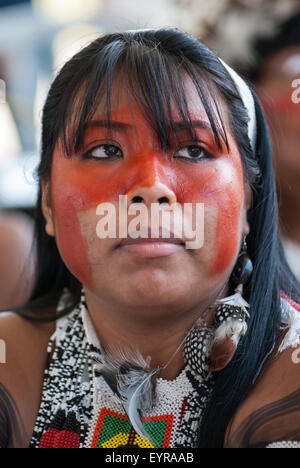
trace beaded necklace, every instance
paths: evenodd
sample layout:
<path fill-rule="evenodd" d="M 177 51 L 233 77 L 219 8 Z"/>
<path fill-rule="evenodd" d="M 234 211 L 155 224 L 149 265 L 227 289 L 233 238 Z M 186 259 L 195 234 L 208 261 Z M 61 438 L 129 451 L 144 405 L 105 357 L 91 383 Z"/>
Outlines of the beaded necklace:
<path fill-rule="evenodd" d="M 142 422 L 154 445 L 140 437 L 134 430 L 120 400 L 97 371 L 97 363 L 103 361 L 104 354 L 84 302 L 84 300 L 68 315 L 58 320 L 56 331 L 49 341 L 47 352 L 48 356 L 48 364 L 45 370 L 41 403 L 30 445 L 33 448 L 115 448 L 119 447 L 168 448 L 174 447 L 187 448 L 195 447 L 202 415 L 212 388 L 212 375 L 203 378 L 198 375 L 187 365 L 175 380 L 169 381 L 157 378 L 155 403 L 151 411 L 142 415 Z"/>

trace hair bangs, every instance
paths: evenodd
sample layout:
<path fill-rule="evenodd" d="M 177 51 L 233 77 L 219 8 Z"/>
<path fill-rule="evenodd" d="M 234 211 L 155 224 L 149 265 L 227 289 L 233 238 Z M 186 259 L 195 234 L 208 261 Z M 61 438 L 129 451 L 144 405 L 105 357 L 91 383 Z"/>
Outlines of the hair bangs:
<path fill-rule="evenodd" d="M 143 44 L 136 42 L 129 45 L 120 40 L 105 46 L 99 53 L 97 59 L 87 71 L 83 82 L 78 81 L 69 94 L 69 98 L 63 114 L 61 134 L 65 153 L 69 157 L 75 152 L 79 151 L 83 144 L 86 127 L 99 109 L 108 125 L 108 134 L 112 127 L 112 107 L 119 105 L 115 96 L 119 92 L 126 93 L 133 123 L 134 115 L 130 105 L 131 97 L 137 103 L 146 119 L 154 130 L 161 148 L 166 151 L 170 145 L 170 136 L 175 137 L 179 119 L 181 127 L 185 129 L 192 140 L 196 140 L 196 133 L 192 123 L 184 76 L 190 79 L 195 88 L 211 127 L 217 147 L 222 149 L 222 141 L 228 146 L 227 136 L 216 96 L 217 89 L 213 84 L 208 73 L 204 73 L 199 66 L 191 64 L 185 59 L 174 54 L 162 53 L 157 47 Z"/>

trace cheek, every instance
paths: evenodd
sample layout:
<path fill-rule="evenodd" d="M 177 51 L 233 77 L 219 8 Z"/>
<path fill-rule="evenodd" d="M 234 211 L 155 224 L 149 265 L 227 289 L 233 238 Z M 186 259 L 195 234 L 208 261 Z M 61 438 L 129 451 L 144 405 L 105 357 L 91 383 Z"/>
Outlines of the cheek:
<path fill-rule="evenodd" d="M 213 251 L 213 259 L 211 271 L 212 274 L 221 274 L 229 269 L 235 260 L 239 248 L 241 225 L 241 214 L 243 197 L 240 190 L 236 190 L 232 187 L 227 187 L 227 189 L 217 201 L 218 207 L 218 213 Z"/>
<path fill-rule="evenodd" d="M 242 214 L 244 199 L 244 184 L 242 168 L 238 157 L 237 161 L 221 159 L 216 162 L 213 168 L 203 164 L 199 170 L 191 172 L 188 185 L 183 182 L 180 185 L 186 187 L 179 202 L 183 203 L 189 201 L 205 203 L 205 216 L 204 218 L 205 230 L 204 249 L 209 250 L 210 258 L 207 272 L 213 276 L 223 274 L 229 270 L 233 264 L 239 249 L 239 245 L 241 234 Z"/>
<path fill-rule="evenodd" d="M 81 211 L 82 205 L 77 197 L 71 196 L 65 193 L 59 194 L 56 190 L 56 195 L 52 196 L 53 207 L 55 218 L 56 242 L 59 250 L 64 262 L 69 269 L 79 280 L 85 284 L 90 285 L 91 277 L 91 270 L 88 258 L 88 244 L 83 233 L 79 219 L 78 214 Z M 52 192 L 55 193 L 55 186 Z"/>
<path fill-rule="evenodd" d="M 95 165 L 83 164 L 78 161 L 65 158 L 58 151 L 53 159 L 52 176 L 52 206 L 55 219 L 56 240 L 61 255 L 66 265 L 77 278 L 87 286 L 92 286 L 92 269 L 93 259 L 91 255 L 93 239 L 96 235 L 96 208 L 100 203 L 118 201 L 118 196 L 126 191 L 126 174 L 117 168 L 113 170 L 111 166 L 102 165 L 101 171 L 95 169 Z"/>
<path fill-rule="evenodd" d="M 89 257 L 89 245 L 87 233 L 85 231 L 85 224 L 81 222 L 81 213 L 89 213 L 89 219 L 93 212 L 95 220 L 96 206 L 101 200 L 101 192 L 104 196 L 105 187 L 103 187 L 103 191 L 99 190 L 99 182 L 93 178 L 93 174 L 79 170 L 73 162 L 62 157 L 56 157 L 53 162 L 52 175 L 52 186 L 51 190 L 53 211 L 55 219 L 56 240 L 59 250 L 64 262 L 72 273 L 83 283 L 88 286 L 91 286 L 92 278 L 92 272 L 91 263 Z"/>

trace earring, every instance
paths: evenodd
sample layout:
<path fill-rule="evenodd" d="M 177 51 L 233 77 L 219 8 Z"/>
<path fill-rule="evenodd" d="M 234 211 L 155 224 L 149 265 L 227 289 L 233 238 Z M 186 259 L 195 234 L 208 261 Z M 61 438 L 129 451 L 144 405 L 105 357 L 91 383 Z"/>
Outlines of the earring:
<path fill-rule="evenodd" d="M 240 338 L 246 333 L 247 329 L 246 321 L 249 316 L 248 308 L 251 306 L 242 298 L 243 288 L 251 276 L 253 268 L 252 263 L 247 253 L 247 246 L 245 238 L 243 238 L 241 249 L 236 265 L 232 274 L 231 281 L 236 287 L 233 295 L 220 300 L 216 301 L 217 308 L 215 316 L 215 322 L 213 328 L 208 328 L 202 318 L 198 319 L 195 325 L 186 336 L 184 347 L 184 355 L 185 361 L 190 367 L 192 371 L 204 378 L 208 372 L 212 372 L 220 370 L 226 366 L 232 358 L 236 350 Z"/>
<path fill-rule="evenodd" d="M 225 367 L 231 360 L 235 352 L 241 337 L 244 336 L 247 330 L 247 320 L 250 316 L 248 310 L 250 306 L 242 297 L 244 285 L 248 282 L 253 270 L 253 265 L 247 253 L 247 245 L 244 237 L 242 244 L 242 248 L 231 278 L 232 283 L 236 285 L 235 294 L 216 301 L 218 306 L 215 317 L 215 331 L 211 346 L 210 355 L 210 371 L 216 371 Z"/>
<path fill-rule="evenodd" d="M 203 378 L 205 378 L 208 372 L 210 363 L 209 362 L 209 358 L 212 340 L 214 335 L 213 334 L 213 329 L 208 328 L 202 318 L 199 318 L 193 327 L 186 336 L 184 346 L 184 356 L 185 362 L 189 365 L 193 372 L 199 375 Z"/>

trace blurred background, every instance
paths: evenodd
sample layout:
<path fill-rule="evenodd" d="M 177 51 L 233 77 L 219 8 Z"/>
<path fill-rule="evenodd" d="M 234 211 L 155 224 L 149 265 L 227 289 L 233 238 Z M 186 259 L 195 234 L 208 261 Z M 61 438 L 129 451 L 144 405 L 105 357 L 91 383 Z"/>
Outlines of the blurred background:
<path fill-rule="evenodd" d="M 122 0 L 0 0 L 0 310 L 7 309 L 23 303 L 29 295 L 34 275 L 33 218 L 37 192 L 35 172 L 39 159 L 41 113 L 46 95 L 53 77 L 68 58 L 100 34 L 120 30 L 172 26 L 176 26 L 197 36 L 214 50 L 219 56 L 239 70 L 250 82 L 261 99 L 268 117 L 273 140 L 274 160 L 277 176 L 281 221 L 280 228 L 286 254 L 296 275 L 300 280 L 300 94 L 294 86 L 300 86 L 300 53 L 300 1 L 294 0 Z"/>

